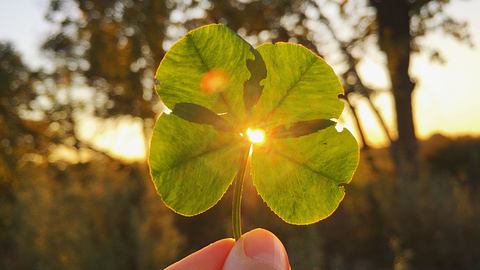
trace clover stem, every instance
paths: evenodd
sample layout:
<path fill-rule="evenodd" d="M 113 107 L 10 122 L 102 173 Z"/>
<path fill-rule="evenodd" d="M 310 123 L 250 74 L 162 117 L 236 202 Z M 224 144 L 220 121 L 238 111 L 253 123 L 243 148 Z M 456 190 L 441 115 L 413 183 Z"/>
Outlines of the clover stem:
<path fill-rule="evenodd" d="M 236 241 L 241 237 L 242 233 L 241 226 L 241 204 L 243 184 L 247 171 L 248 158 L 249 158 L 251 150 L 253 146 L 251 144 L 249 147 L 245 147 L 242 154 L 243 156 L 241 162 L 241 166 L 235 178 L 234 185 L 232 207 L 232 220 L 233 234 Z"/>

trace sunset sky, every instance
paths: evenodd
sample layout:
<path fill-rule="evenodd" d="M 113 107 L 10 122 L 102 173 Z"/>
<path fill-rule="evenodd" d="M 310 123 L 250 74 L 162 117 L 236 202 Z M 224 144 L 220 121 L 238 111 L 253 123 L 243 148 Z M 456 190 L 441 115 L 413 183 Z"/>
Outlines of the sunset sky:
<path fill-rule="evenodd" d="M 439 32 L 430 34 L 422 42 L 430 47 L 439 48 L 446 60 L 446 64 L 432 63 L 427 56 L 423 54 L 415 55 L 412 60 L 411 73 L 418 83 L 414 95 L 414 111 L 417 133 L 420 138 L 426 138 L 436 133 L 455 136 L 480 134 L 480 1 L 457 1 L 449 5 L 447 12 L 456 18 L 468 21 L 475 46 L 471 48 L 446 37 Z M 41 66 L 45 61 L 41 56 L 38 48 L 46 36 L 54 30 L 43 18 L 49 0 L 16 0 L 16 1 L 0 1 L 0 41 L 11 41 L 23 55 L 23 59 L 33 67 Z M 131 159 L 142 159 L 145 154 L 145 144 L 142 138 L 140 119 L 125 119 L 120 123 L 107 122 L 108 128 L 99 129 L 106 124 L 90 118 L 85 121 L 83 130 L 89 130 L 83 133 L 83 137 L 94 141 L 97 146 L 110 151 L 114 154 Z M 374 87 L 388 88 L 387 78 L 382 55 L 374 55 L 361 63 L 361 71 L 363 79 Z M 363 122 L 367 130 L 367 135 L 370 142 L 376 145 L 382 145 L 384 139 L 371 113 L 363 102 L 358 103 Z M 378 94 L 375 101 L 384 116 L 388 118 L 391 126 L 393 117 L 392 110 L 392 100 L 388 93 Z M 346 127 L 351 129 L 351 125 L 347 119 Z"/>

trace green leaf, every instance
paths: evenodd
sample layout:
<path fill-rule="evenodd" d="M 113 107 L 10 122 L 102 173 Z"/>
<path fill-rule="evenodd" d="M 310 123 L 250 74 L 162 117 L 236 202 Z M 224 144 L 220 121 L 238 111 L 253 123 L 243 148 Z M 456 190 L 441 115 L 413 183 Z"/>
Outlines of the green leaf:
<path fill-rule="evenodd" d="M 262 146 L 255 146 L 252 154 L 253 182 L 258 192 L 270 208 L 280 217 L 288 223 L 297 224 L 310 224 L 328 217 L 338 206 L 345 194 L 343 185 L 349 182 L 358 163 L 359 155 L 357 142 L 348 130 L 338 133 L 333 125 L 310 135 L 293 138 L 279 139 L 271 139 Z"/>
<path fill-rule="evenodd" d="M 156 90 L 167 107 L 173 108 L 175 104 L 182 102 L 194 103 L 205 107 L 217 113 L 229 112 L 232 118 L 242 119 L 244 115 L 243 90 L 243 84 L 250 76 L 246 63 L 247 59 L 255 58 L 250 50 L 250 45 L 227 27 L 223 25 L 209 25 L 198 28 L 188 33 L 173 45 L 161 62 L 156 74 L 157 83 Z"/>
<path fill-rule="evenodd" d="M 277 125 L 309 120 L 338 118 L 343 110 L 344 104 L 338 99 L 338 95 L 344 93 L 341 84 L 331 67 L 321 58 L 303 46 L 295 44 L 279 42 L 280 43 L 260 45 L 257 49 L 262 56 L 267 68 L 268 75 L 264 82 L 264 87 L 262 96 L 253 110 L 255 115 L 263 120 L 265 124 Z"/>
<path fill-rule="evenodd" d="M 232 181 L 239 167 L 240 157 L 239 143 L 223 132 L 219 132 L 211 126 L 191 123 L 173 115 L 163 114 L 156 122 L 150 146 L 149 163 L 152 179 L 158 192 L 167 206 L 178 213 L 187 216 L 191 216 L 205 211 L 214 205 L 223 195 Z"/>

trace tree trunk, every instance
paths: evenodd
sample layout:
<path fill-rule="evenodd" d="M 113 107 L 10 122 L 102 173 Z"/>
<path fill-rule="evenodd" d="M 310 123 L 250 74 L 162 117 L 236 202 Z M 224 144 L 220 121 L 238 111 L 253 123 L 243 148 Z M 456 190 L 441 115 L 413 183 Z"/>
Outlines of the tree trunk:
<path fill-rule="evenodd" d="M 392 153 L 395 164 L 396 175 L 399 180 L 415 179 L 418 175 L 418 148 L 413 119 L 411 97 L 415 86 L 410 77 L 409 72 L 410 56 L 412 52 L 411 45 L 412 38 L 410 31 L 410 3 L 406 0 L 370 0 L 371 4 L 377 9 L 378 40 L 380 48 L 386 55 L 388 68 L 392 86 L 392 90 L 395 104 L 396 122 L 398 137 L 392 146 Z"/>

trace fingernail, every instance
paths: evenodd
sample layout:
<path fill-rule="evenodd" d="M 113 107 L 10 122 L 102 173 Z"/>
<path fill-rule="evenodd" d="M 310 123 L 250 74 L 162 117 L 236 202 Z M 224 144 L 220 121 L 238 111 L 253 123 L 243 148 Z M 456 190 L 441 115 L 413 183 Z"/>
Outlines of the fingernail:
<path fill-rule="evenodd" d="M 278 238 L 274 235 L 266 230 L 260 229 L 256 229 L 246 234 L 243 240 L 243 246 L 245 254 L 253 260 L 259 262 L 267 264 L 275 267 L 275 269 L 285 269 L 286 261 L 286 253 L 284 248 L 282 244 Z"/>
<path fill-rule="evenodd" d="M 270 270 L 285 270 L 290 269 L 286 252 L 284 247 L 279 239 L 270 232 L 263 229 L 255 229 L 243 235 L 237 242 L 228 257 L 224 266 L 224 270 L 236 269 L 237 270 L 251 270 L 255 269 Z"/>

